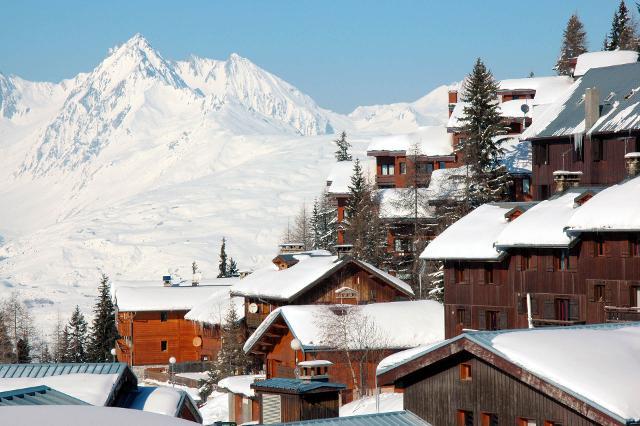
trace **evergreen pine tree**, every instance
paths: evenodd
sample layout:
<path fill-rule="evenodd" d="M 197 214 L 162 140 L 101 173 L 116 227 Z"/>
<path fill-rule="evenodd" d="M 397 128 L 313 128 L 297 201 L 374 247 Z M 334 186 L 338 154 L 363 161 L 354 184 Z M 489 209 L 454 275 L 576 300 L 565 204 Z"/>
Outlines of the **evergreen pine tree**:
<path fill-rule="evenodd" d="M 226 250 L 226 240 L 223 236 L 220 252 L 219 259 L 219 271 L 218 278 L 223 278 L 228 277 L 228 266 Z"/>
<path fill-rule="evenodd" d="M 196 275 L 195 274 L 198 272 L 198 266 L 195 260 L 194 262 L 193 260 L 192 265 L 192 274 Z"/>
<path fill-rule="evenodd" d="M 634 25 L 624 0 L 621 0 L 617 10 L 614 14 L 610 33 L 605 39 L 604 48 L 609 51 L 618 50 L 635 50 L 638 46 Z"/>
<path fill-rule="evenodd" d="M 56 359 L 57 362 L 72 362 L 69 349 L 70 341 L 70 336 L 69 329 L 66 324 L 61 330 L 59 343 L 57 348 Z"/>
<path fill-rule="evenodd" d="M 68 344 L 66 354 L 67 362 L 72 362 L 76 363 L 85 362 L 88 360 L 86 348 L 87 348 L 87 324 L 85 319 L 78 306 L 77 305 L 73 312 L 68 325 L 66 329 L 68 333 Z"/>
<path fill-rule="evenodd" d="M 555 67 L 558 74 L 567 76 L 571 75 L 572 68 L 570 62 L 571 58 L 574 58 L 586 52 L 587 52 L 586 43 L 586 33 L 583 25 L 575 12 L 570 18 L 564 31 L 561 52 Z"/>
<path fill-rule="evenodd" d="M 345 131 L 343 131 L 338 139 L 334 140 L 337 146 L 337 150 L 335 153 L 335 157 L 337 161 L 351 161 L 352 157 L 349 152 L 350 144 L 347 140 L 347 135 Z"/>
<path fill-rule="evenodd" d="M 354 165 L 353 173 L 350 179 L 352 183 L 348 186 L 349 192 L 349 196 L 345 208 L 345 212 L 347 219 L 356 216 L 357 214 L 364 206 L 367 189 L 366 181 L 359 160 L 356 158 Z"/>
<path fill-rule="evenodd" d="M 317 199 L 314 200 L 313 208 L 311 214 L 310 223 L 312 238 L 312 249 L 316 250 L 324 248 L 322 246 L 321 221 L 322 220 L 319 209 L 319 204 Z"/>
<path fill-rule="evenodd" d="M 110 362 L 112 357 L 110 352 L 115 346 L 118 335 L 115 316 L 115 308 L 111 296 L 109 278 L 103 273 L 98 288 L 98 296 L 94 308 L 94 317 L 92 322 L 87 353 L 88 360 L 92 362 Z"/>
<path fill-rule="evenodd" d="M 230 258 L 229 263 L 228 273 L 228 277 L 237 277 L 239 276 L 239 272 L 237 264 L 233 258 Z"/>
<path fill-rule="evenodd" d="M 15 362 L 16 356 L 14 352 L 13 347 L 12 341 L 9 335 L 7 327 L 5 320 L 5 315 L 0 311 L 0 363 L 10 363 Z"/>
<path fill-rule="evenodd" d="M 30 363 L 32 359 L 30 354 L 31 350 L 31 347 L 27 338 L 19 338 L 16 345 L 17 361 L 19 363 Z"/>
<path fill-rule="evenodd" d="M 39 362 L 44 363 L 50 363 L 54 361 L 52 354 L 50 353 L 48 344 L 46 342 L 42 345 L 41 349 L 40 358 Z"/>
<path fill-rule="evenodd" d="M 498 84 L 483 62 L 478 58 L 471 73 L 464 82 L 462 100 L 468 104 L 463 108 L 462 128 L 465 138 L 459 142 L 457 149 L 462 155 L 464 162 L 468 167 L 469 171 L 467 179 L 467 199 L 470 206 L 474 208 L 483 203 L 503 200 L 507 194 L 509 179 L 506 169 L 501 163 L 504 152 L 501 142 L 497 136 L 505 134 L 506 130 L 502 124 L 497 97 Z"/>

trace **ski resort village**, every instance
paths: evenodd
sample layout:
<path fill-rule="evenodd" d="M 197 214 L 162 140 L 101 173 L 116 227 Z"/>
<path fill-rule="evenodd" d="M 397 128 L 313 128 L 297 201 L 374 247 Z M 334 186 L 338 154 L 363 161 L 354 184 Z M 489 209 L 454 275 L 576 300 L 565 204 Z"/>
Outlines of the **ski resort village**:
<path fill-rule="evenodd" d="M 432 2 L 386 5 L 334 4 L 332 14 L 364 15 L 347 33 L 360 40 L 342 39 L 303 6 L 272 2 L 282 17 L 255 2 L 252 18 L 238 17 L 243 4 L 173 5 L 122 6 L 116 21 L 109 5 L 86 5 L 87 10 L 31 11 L 12 5 L 2 25 L 30 27 L 15 37 L 0 29 L 4 44 L 18 43 L 10 50 L 0 46 L 0 79 L 0 425 L 240 425 L 249 424 L 331 426 L 535 426 L 640 425 L 640 5 L 630 1 L 544 2 L 537 6 L 469 2 L 446 9 Z M 356 107 L 358 86 L 371 94 L 399 93 L 411 86 L 424 95 L 417 100 Z M 389 54 L 407 43 L 429 58 L 415 74 L 392 74 L 412 64 Z M 499 10 L 503 14 L 459 35 L 429 32 L 436 15 L 443 33 L 469 24 Z M 214 20 L 194 32 L 214 35 L 197 44 L 179 28 L 204 17 Z M 181 52 L 218 52 L 205 46 L 223 44 L 227 59 L 216 60 Z M 337 113 L 267 69 L 309 88 Z M 368 27 L 388 11 L 389 26 Z M 505 19 L 512 7 L 532 15 Z M 69 24 L 53 31 L 44 17 Z M 340 57 L 357 44 L 361 57 Z M 275 21 L 271 32 L 253 18 Z M 405 36 L 416 27 L 426 39 Z M 234 53 L 236 48 L 269 67 Z M 402 78 L 425 72 L 431 79 Z M 494 37 L 484 46 L 483 30 Z"/>

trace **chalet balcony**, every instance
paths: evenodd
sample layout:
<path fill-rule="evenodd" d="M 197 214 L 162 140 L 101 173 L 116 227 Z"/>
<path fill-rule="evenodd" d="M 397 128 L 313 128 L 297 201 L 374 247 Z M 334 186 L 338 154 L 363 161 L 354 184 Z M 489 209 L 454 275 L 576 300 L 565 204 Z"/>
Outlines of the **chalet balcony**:
<path fill-rule="evenodd" d="M 391 186 L 389 185 L 395 186 L 395 176 L 393 175 L 376 175 L 376 184 L 379 186 Z"/>
<path fill-rule="evenodd" d="M 268 315 L 269 314 L 262 314 L 258 313 L 256 314 L 248 314 L 246 317 L 246 324 L 248 328 L 257 328 Z"/>
<path fill-rule="evenodd" d="M 604 306 L 605 314 L 605 322 L 621 322 L 636 321 L 640 321 L 640 307 L 624 307 Z"/>
<path fill-rule="evenodd" d="M 581 325 L 586 324 L 586 321 L 570 320 L 566 320 L 544 319 L 535 319 L 534 317 L 533 322 L 534 327 L 549 327 L 568 326 Z"/>

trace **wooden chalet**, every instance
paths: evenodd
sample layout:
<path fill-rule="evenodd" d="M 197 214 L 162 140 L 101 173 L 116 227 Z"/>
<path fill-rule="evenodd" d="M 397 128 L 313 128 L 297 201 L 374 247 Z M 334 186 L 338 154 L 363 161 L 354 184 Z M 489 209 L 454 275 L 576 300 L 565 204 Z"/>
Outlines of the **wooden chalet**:
<path fill-rule="evenodd" d="M 630 153 L 640 152 L 640 124 L 636 118 L 639 113 L 637 88 L 640 83 L 640 63 L 634 63 L 591 69 L 572 85 L 567 95 L 551 106 L 522 137 L 531 142 L 533 154 L 534 198 L 539 201 L 548 198 L 554 191 L 555 180 L 554 172 L 561 171 L 580 172 L 578 184 L 585 186 L 606 186 L 621 182 L 627 175 L 625 171 L 625 156 Z"/>
<path fill-rule="evenodd" d="M 102 407 L 114 407 L 158 413 L 195 422 L 202 423 L 202 418 L 195 403 L 185 391 L 172 388 L 147 386 L 138 386 L 138 380 L 128 365 L 121 363 L 38 363 L 34 364 L 0 364 L 0 407 L 11 406 L 56 405 L 90 405 Z"/>
<path fill-rule="evenodd" d="M 244 297 L 246 326 L 250 330 L 255 330 L 269 314 L 279 307 L 287 305 L 330 304 L 342 303 L 349 304 L 362 304 L 410 299 L 414 296 L 410 286 L 401 280 L 367 263 L 346 256 L 341 258 L 324 251 L 310 251 L 296 254 L 280 254 L 273 259 L 273 265 L 256 271 L 236 283 L 231 290 L 232 296 Z"/>
<path fill-rule="evenodd" d="M 447 338 L 454 336 L 466 329 L 490 330 L 578 324 L 640 319 L 637 290 L 640 286 L 640 253 L 636 249 L 640 231 L 640 222 L 632 218 L 640 217 L 640 207 L 637 194 L 640 194 L 640 178 L 635 178 L 606 189 L 594 187 L 564 187 L 568 181 L 560 178 L 558 193 L 548 200 L 537 203 L 496 203 L 483 205 L 449 227 L 426 248 L 421 257 L 428 260 L 444 261 L 445 271 L 445 325 Z"/>
<path fill-rule="evenodd" d="M 582 426 L 591 425 L 640 425 L 640 395 L 637 391 L 640 367 L 640 359 L 637 355 L 640 338 L 640 323 L 609 324 L 488 332 L 468 332 L 440 344 L 394 354 L 381 362 L 378 368 L 378 384 L 393 385 L 403 393 L 404 408 L 435 425 L 448 426 L 489 425 L 547 426 L 562 425 Z"/>
<path fill-rule="evenodd" d="M 334 164 L 330 173 L 327 177 L 326 186 L 326 194 L 327 200 L 330 206 L 335 209 L 336 213 L 335 219 L 336 221 L 336 244 L 342 245 L 347 243 L 345 236 L 345 210 L 349 192 L 350 179 L 353 174 L 354 165 L 354 161 L 339 161 Z"/>
<path fill-rule="evenodd" d="M 114 297 L 117 312 L 116 321 L 120 336 L 116 348 L 118 360 L 133 366 L 150 365 L 167 365 L 170 357 L 174 357 L 178 363 L 210 360 L 216 357 L 221 344 L 220 325 L 231 302 L 237 310 L 241 320 L 243 318 L 242 299 L 232 299 L 229 294 L 230 286 L 240 279 L 227 278 L 213 281 L 216 285 L 201 284 L 194 287 L 190 281 L 184 285 L 165 285 L 145 282 L 120 284 L 116 283 Z"/>
<path fill-rule="evenodd" d="M 339 416 L 340 393 L 346 386 L 342 384 L 313 380 L 305 380 L 290 378 L 273 378 L 255 382 L 250 386 L 255 392 L 259 402 L 260 409 L 259 424 L 274 424 L 282 422 L 292 422 L 307 420 L 334 418 Z"/>
<path fill-rule="evenodd" d="M 283 378 L 295 378 L 296 367 L 305 376 L 320 376 L 334 382 L 345 383 L 349 391 L 354 389 L 353 376 L 344 352 L 336 349 L 332 342 L 325 342 L 328 337 L 323 334 L 323 326 L 331 317 L 345 314 L 344 306 L 326 305 L 308 305 L 306 306 L 284 306 L 271 313 L 245 343 L 244 350 L 263 360 L 267 378 L 285 377 Z M 350 349 L 359 388 L 365 392 L 375 389 L 375 370 L 377 362 L 387 355 L 411 347 L 440 341 L 444 338 L 442 305 L 436 301 L 424 301 L 377 303 L 352 308 L 372 323 L 368 327 L 375 328 L 377 334 L 373 336 L 361 336 L 358 340 L 367 339 L 367 344 Z M 351 396 L 350 392 L 344 396 L 350 400 Z M 356 336 L 359 331 L 352 331 Z M 355 362 L 359 358 L 363 362 Z M 322 367 L 329 368 L 327 372 Z M 317 367 L 319 371 L 313 371 Z"/>

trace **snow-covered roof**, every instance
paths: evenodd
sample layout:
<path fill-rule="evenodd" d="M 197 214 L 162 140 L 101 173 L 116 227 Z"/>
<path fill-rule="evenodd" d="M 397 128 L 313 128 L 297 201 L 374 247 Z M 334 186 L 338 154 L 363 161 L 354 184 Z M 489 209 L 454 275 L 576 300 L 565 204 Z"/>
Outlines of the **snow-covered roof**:
<path fill-rule="evenodd" d="M 430 177 L 428 188 L 428 199 L 434 201 L 449 199 L 460 200 L 464 197 L 467 174 L 473 173 L 470 168 L 466 166 L 443 169 L 437 169 L 433 171 Z"/>
<path fill-rule="evenodd" d="M 595 134 L 600 133 L 617 132 L 640 129 L 640 100 L 637 93 L 640 88 L 640 63 L 636 62 L 622 65 L 591 69 L 581 78 L 574 83 L 569 90 L 543 113 L 532 124 L 523 134 L 524 139 L 559 137 L 567 137 L 586 132 Z M 584 97 L 586 88 L 598 88 L 602 108 L 601 116 L 590 129 L 585 129 L 585 114 Z"/>
<path fill-rule="evenodd" d="M 489 203 L 481 206 L 472 211 L 450 226 L 433 240 L 427 246 L 419 257 L 423 259 L 440 260 L 455 259 L 478 260 L 498 260 L 504 255 L 503 251 L 497 249 L 494 244 L 498 236 L 509 224 L 505 214 L 516 207 L 526 205 L 528 203 Z"/>
<path fill-rule="evenodd" d="M 339 412 L 340 417 L 346 417 L 360 415 L 389 412 L 402 411 L 404 406 L 402 393 L 382 393 L 378 396 L 365 396 L 350 402 L 340 407 Z"/>
<path fill-rule="evenodd" d="M 326 360 L 310 360 L 308 361 L 303 361 L 298 363 L 299 368 L 300 367 L 318 367 L 329 366 L 333 365 L 333 362 Z"/>
<path fill-rule="evenodd" d="M 194 426 L 193 422 L 168 416 L 125 408 L 93 406 L 89 405 L 35 405 L 29 406 L 3 407 L 0 411 L 0 424 L 11 425 L 81 426 L 89 425 L 96 426 L 131 425 L 142 426 Z"/>
<path fill-rule="evenodd" d="M 439 302 L 427 300 L 379 303 L 364 305 L 356 305 L 352 309 L 359 309 L 363 316 L 373 323 L 380 337 L 379 344 L 381 348 L 407 348 L 443 340 L 444 336 L 444 312 L 443 305 Z M 269 329 L 278 318 L 282 318 L 295 338 L 300 339 L 303 351 L 332 347 L 331 343 L 323 341 L 323 323 L 328 315 L 336 315 L 331 309 L 331 305 L 289 305 L 278 308 L 270 314 L 247 340 L 243 348 L 247 353 Z"/>
<path fill-rule="evenodd" d="M 502 162 L 510 174 L 532 174 L 532 154 L 531 143 L 525 140 L 521 140 L 518 134 L 510 137 L 501 137 L 502 141 L 502 148 L 504 149 L 504 153 Z"/>
<path fill-rule="evenodd" d="M 115 300 L 119 310 L 123 312 L 146 311 L 157 311 L 190 310 L 211 296 L 221 291 L 225 287 L 217 286 L 177 286 L 165 287 L 159 284 L 153 287 L 118 287 L 115 291 Z M 231 278 L 225 279 L 229 285 L 226 290 L 234 283 L 239 281 L 239 279 Z"/>
<path fill-rule="evenodd" d="M 185 391 L 168 387 L 150 387 L 140 386 L 134 394 L 135 395 L 129 404 L 127 408 L 176 417 L 179 412 L 184 398 L 190 398 Z"/>
<path fill-rule="evenodd" d="M 567 224 L 570 231 L 640 231 L 640 176 L 609 187 L 603 190 L 578 209 L 570 219 Z"/>
<path fill-rule="evenodd" d="M 533 374 L 592 406 L 606 412 L 625 425 L 628 420 L 640 420 L 640 395 L 637 391 L 637 387 L 640 382 L 640 359 L 637 355 L 640 351 L 640 322 L 632 323 L 600 324 L 551 328 L 508 330 L 493 332 L 469 332 L 438 344 L 396 354 L 398 358 L 404 357 L 400 362 L 390 363 L 384 368 L 378 367 L 377 375 L 381 375 L 419 358 L 437 349 L 462 339 L 467 339 L 527 370 Z M 561 354 L 572 354 L 565 357 Z"/>
<path fill-rule="evenodd" d="M 389 188 L 377 190 L 377 194 L 380 205 L 379 216 L 383 219 L 391 219 L 412 218 L 415 214 L 413 205 L 413 201 L 415 194 L 411 188 Z M 430 191 L 426 188 L 418 188 L 418 218 L 434 218 L 435 212 L 433 208 L 428 206 L 426 202 L 430 195 Z"/>
<path fill-rule="evenodd" d="M 565 191 L 537 204 L 529 209 L 516 219 L 510 222 L 497 237 L 494 245 L 499 248 L 532 246 L 541 247 L 568 247 L 575 238 L 564 232 L 572 215 L 579 209 L 579 205 L 575 203 L 575 199 L 587 191 L 594 192 L 598 189 L 588 188 L 570 188 Z M 590 200 L 585 205 L 590 204 Z"/>
<path fill-rule="evenodd" d="M 292 255 L 298 262 L 288 268 L 280 270 L 273 264 L 257 270 L 237 283 L 231 290 L 232 295 L 251 297 L 261 297 L 269 299 L 290 300 L 310 288 L 323 278 L 351 263 L 355 264 L 367 270 L 392 286 L 409 295 L 413 295 L 411 288 L 407 283 L 365 262 L 349 258 L 340 259 L 326 251 L 316 250 Z"/>
<path fill-rule="evenodd" d="M 206 299 L 202 300 L 195 304 L 191 310 L 185 315 L 185 319 L 193 321 L 215 325 L 223 323 L 231 304 L 232 304 L 237 316 L 239 320 L 244 318 L 245 314 L 244 307 L 244 299 L 241 297 L 231 297 L 229 288 L 218 289 Z"/>
<path fill-rule="evenodd" d="M 574 72 L 574 77 L 579 77 L 585 75 L 591 68 L 599 68 L 631 63 L 634 63 L 638 61 L 638 53 L 634 51 L 624 50 L 618 50 L 614 51 L 606 51 L 588 52 L 578 56 Z"/>
<path fill-rule="evenodd" d="M 386 136 L 374 138 L 367 148 L 367 152 L 379 152 L 383 151 L 394 152 L 411 152 L 415 145 L 418 144 L 420 150 L 418 154 L 428 156 L 437 156 L 452 155 L 453 146 L 452 143 L 452 136 L 447 132 L 447 128 L 443 126 L 423 126 L 416 131 L 411 133 Z"/>
<path fill-rule="evenodd" d="M 236 394 L 240 394 L 251 398 L 255 396 L 255 391 L 249 386 L 257 380 L 264 380 L 266 376 L 262 375 L 240 375 L 238 376 L 234 376 L 228 377 L 223 379 L 218 382 L 218 387 L 225 389 L 232 393 Z"/>
<path fill-rule="evenodd" d="M 354 161 L 338 161 L 333 166 L 327 178 L 327 193 L 332 194 L 345 194 L 349 193 L 349 186 L 351 182 L 351 177 L 354 172 Z"/>

